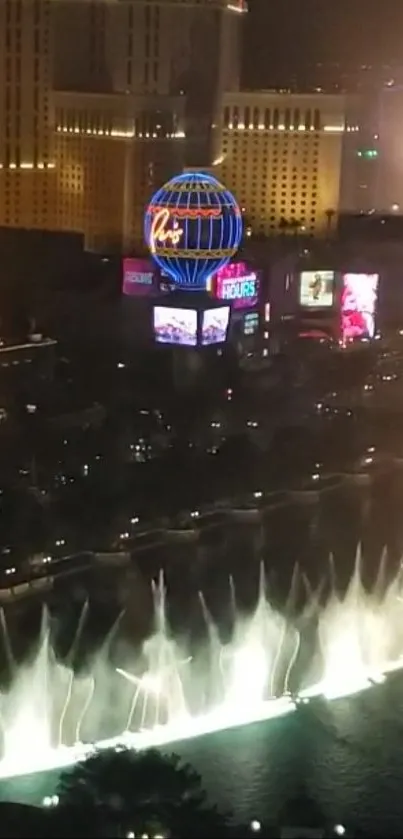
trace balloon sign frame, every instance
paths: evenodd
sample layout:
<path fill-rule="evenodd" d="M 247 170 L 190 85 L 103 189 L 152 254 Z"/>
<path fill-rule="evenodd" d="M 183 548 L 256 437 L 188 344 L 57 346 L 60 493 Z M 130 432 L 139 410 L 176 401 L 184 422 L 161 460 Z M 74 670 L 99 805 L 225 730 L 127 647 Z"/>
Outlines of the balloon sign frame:
<path fill-rule="evenodd" d="M 192 290 L 205 289 L 208 279 L 231 260 L 237 251 L 242 237 L 242 215 L 236 199 L 214 176 L 200 172 L 188 172 L 172 178 L 153 196 L 146 210 L 144 230 L 145 239 L 152 256 L 162 271 L 180 288 Z"/>

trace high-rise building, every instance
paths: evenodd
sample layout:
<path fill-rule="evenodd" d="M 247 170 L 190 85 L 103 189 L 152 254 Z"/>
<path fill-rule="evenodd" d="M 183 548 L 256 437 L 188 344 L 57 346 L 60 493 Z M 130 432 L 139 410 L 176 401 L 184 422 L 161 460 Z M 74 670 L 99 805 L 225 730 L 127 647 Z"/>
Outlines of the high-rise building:
<path fill-rule="evenodd" d="M 239 24 L 246 7 L 242 0 L 230 4 L 224 0 L 123 0 L 111 4 L 98 0 L 89 4 L 59 0 L 55 12 L 55 65 L 58 183 L 63 182 L 58 205 L 59 225 L 70 227 L 72 218 L 85 231 L 88 244 L 95 247 L 121 239 L 126 247 L 141 241 L 144 206 L 155 188 L 174 172 L 187 164 L 206 165 L 211 164 L 213 131 L 221 92 L 225 89 L 236 89 L 239 83 Z"/>
<path fill-rule="evenodd" d="M 3 0 L 0 5 L 0 59 L 2 68 L 0 90 L 0 225 L 45 228 L 55 226 L 55 156 L 53 122 L 52 77 L 52 31 L 51 4 L 45 0 Z"/>
<path fill-rule="evenodd" d="M 380 115 L 379 102 L 379 91 L 374 89 L 369 92 L 364 92 L 349 96 L 347 114 L 347 128 L 344 139 L 340 197 L 340 213 L 347 214 L 368 213 L 376 207 L 377 186 L 379 178 L 379 119 Z"/>
<path fill-rule="evenodd" d="M 95 250 L 129 248 L 134 244 L 141 244 L 144 206 L 157 186 L 161 185 L 170 174 L 183 166 L 183 149 L 184 137 L 182 108 L 183 102 L 179 97 L 137 97 L 133 95 L 105 94 L 58 91 L 54 94 L 55 105 L 57 209 L 55 221 L 58 229 L 84 231 L 87 246 Z"/>
<path fill-rule="evenodd" d="M 370 214 L 399 215 L 403 214 L 403 158 L 400 139 L 403 127 L 403 87 L 390 81 L 387 85 L 379 86 L 366 95 L 350 97 L 352 117 L 349 122 L 355 122 L 359 127 L 359 131 L 346 136 L 343 159 L 341 209 L 346 214 Z"/>
<path fill-rule="evenodd" d="M 228 93 L 224 96 L 216 154 L 216 163 L 228 188 L 232 189 L 245 212 L 247 221 L 255 234 L 272 235 L 280 230 L 287 232 L 325 233 L 335 223 L 339 205 L 343 142 L 346 130 L 346 97 L 342 95 L 313 94 L 305 95 L 263 91 L 257 92 Z"/>
<path fill-rule="evenodd" d="M 371 130 L 364 139 L 359 150 L 361 161 L 366 158 L 369 167 L 373 173 L 371 180 L 372 203 L 371 208 L 384 213 L 403 214 L 403 157 L 401 140 L 403 125 L 403 88 L 401 84 L 395 84 L 384 88 L 377 97 L 376 106 L 372 112 Z"/>
<path fill-rule="evenodd" d="M 101 249 L 113 246 L 129 248 L 142 240 L 142 218 L 144 206 L 155 188 L 185 164 L 210 165 L 219 98 L 224 89 L 237 89 L 239 77 L 239 24 L 247 5 L 244 0 L 116 0 L 112 3 L 105 0 L 56 0 L 2 0 L 0 7 L 0 61 L 4 68 L 4 83 L 0 87 L 0 225 L 82 231 L 89 247 Z"/>

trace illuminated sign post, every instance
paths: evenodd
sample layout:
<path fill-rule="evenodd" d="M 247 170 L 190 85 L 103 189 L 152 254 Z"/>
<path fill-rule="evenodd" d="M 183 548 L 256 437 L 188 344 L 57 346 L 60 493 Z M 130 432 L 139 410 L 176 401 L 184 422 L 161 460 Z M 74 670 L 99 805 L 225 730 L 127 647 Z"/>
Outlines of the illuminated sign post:
<path fill-rule="evenodd" d="M 343 343 L 357 339 L 364 339 L 373 338 L 375 334 L 375 324 L 379 285 L 379 274 L 345 273 L 342 278 L 341 309 L 341 339 Z"/>
<path fill-rule="evenodd" d="M 224 300 L 231 301 L 234 309 L 239 309 L 252 308 L 257 304 L 259 296 L 260 278 L 256 272 L 251 272 L 247 265 L 243 262 L 239 262 L 230 264 L 219 271 L 213 280 L 210 290 L 215 298 Z"/>
<path fill-rule="evenodd" d="M 331 270 L 319 270 L 315 271 L 305 271 L 300 274 L 300 281 L 299 300 L 301 307 L 309 309 L 320 309 L 331 308 L 334 303 L 335 272 Z"/>
<path fill-rule="evenodd" d="M 196 290 L 204 290 L 209 278 L 230 261 L 238 249 L 242 235 L 242 218 L 240 209 L 233 195 L 213 176 L 200 172 L 188 172 L 173 178 L 153 196 L 146 211 L 144 231 L 147 244 L 154 259 L 164 274 L 169 276 L 178 287 Z"/>

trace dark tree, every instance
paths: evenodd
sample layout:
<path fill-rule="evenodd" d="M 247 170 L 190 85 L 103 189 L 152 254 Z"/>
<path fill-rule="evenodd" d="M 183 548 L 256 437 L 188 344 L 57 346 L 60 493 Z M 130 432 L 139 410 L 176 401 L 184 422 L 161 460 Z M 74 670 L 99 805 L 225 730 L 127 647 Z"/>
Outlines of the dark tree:
<path fill-rule="evenodd" d="M 58 790 L 59 798 L 58 817 L 61 824 L 75 824 L 74 835 L 126 835 L 131 832 L 137 835 L 184 837 L 219 837 L 229 835 L 227 820 L 214 808 L 207 804 L 200 776 L 190 765 L 182 763 L 177 755 L 164 756 L 153 750 L 143 753 L 137 753 L 131 750 L 119 749 L 98 753 L 63 774 Z"/>
<path fill-rule="evenodd" d="M 8 802 L 0 802 L 0 837 L 6 839 L 40 839 L 46 839 L 53 836 L 52 813 L 42 808 Z"/>

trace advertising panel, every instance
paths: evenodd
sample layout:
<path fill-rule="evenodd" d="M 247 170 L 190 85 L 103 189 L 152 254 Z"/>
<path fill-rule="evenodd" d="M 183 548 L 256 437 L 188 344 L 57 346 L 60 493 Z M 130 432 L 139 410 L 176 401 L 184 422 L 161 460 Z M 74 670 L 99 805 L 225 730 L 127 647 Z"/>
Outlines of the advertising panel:
<path fill-rule="evenodd" d="M 155 306 L 153 314 L 155 340 L 159 343 L 187 346 L 197 346 L 197 324 L 198 318 L 196 310 L 159 306 Z"/>
<path fill-rule="evenodd" d="M 233 309 L 241 309 L 250 308 L 254 306 L 258 303 L 260 280 L 258 273 L 249 269 L 245 262 L 236 262 L 228 265 L 219 270 L 213 279 L 211 285 L 211 289 L 214 297 L 221 300 L 225 300 L 232 303 Z"/>
<path fill-rule="evenodd" d="M 224 343 L 226 340 L 228 330 L 230 313 L 230 306 L 224 306 L 214 309 L 209 309 L 203 312 L 202 333 L 202 337 L 201 341 L 203 346 L 207 346 L 213 344 Z"/>
<path fill-rule="evenodd" d="M 334 298 L 335 271 L 321 270 L 319 271 L 310 271 L 302 272 L 300 276 L 300 306 L 313 309 L 329 308 L 333 306 Z"/>
<path fill-rule="evenodd" d="M 350 273 L 343 275 L 342 282 L 341 305 L 341 337 L 343 341 L 348 341 L 361 338 L 373 338 L 375 334 L 375 322 L 379 282 L 379 274 L 366 274 Z"/>
<path fill-rule="evenodd" d="M 259 315 L 256 311 L 252 313 L 249 313 L 244 316 L 243 325 L 243 331 L 245 336 L 251 336 L 257 333 L 259 329 Z"/>
<path fill-rule="evenodd" d="M 155 269 L 153 264 L 150 260 L 135 258 L 125 258 L 123 261 L 123 294 L 129 296 L 151 296 L 157 291 L 157 287 Z"/>

